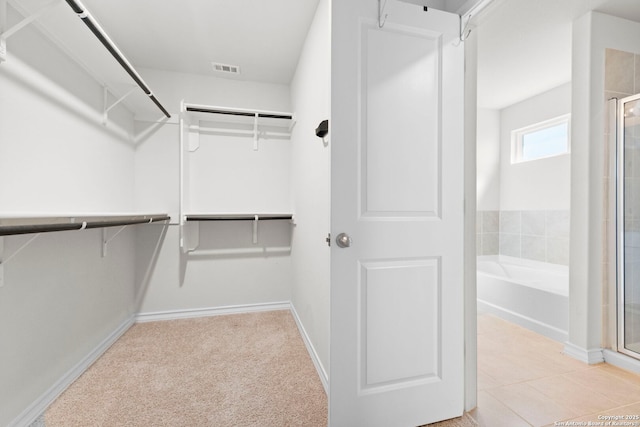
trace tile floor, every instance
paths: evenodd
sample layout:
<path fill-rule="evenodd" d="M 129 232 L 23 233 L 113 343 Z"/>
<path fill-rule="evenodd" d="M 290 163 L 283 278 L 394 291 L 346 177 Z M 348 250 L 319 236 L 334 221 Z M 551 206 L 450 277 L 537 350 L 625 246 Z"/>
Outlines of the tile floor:
<path fill-rule="evenodd" d="M 563 354 L 563 345 L 514 324 L 502 320 L 489 314 L 479 314 L 478 319 L 478 408 L 471 412 L 471 416 L 483 427 L 511 427 L 577 425 L 640 426 L 640 376 L 607 364 L 587 365 Z M 614 415 L 638 417 L 638 419 L 612 421 L 609 425 L 603 417 Z"/>

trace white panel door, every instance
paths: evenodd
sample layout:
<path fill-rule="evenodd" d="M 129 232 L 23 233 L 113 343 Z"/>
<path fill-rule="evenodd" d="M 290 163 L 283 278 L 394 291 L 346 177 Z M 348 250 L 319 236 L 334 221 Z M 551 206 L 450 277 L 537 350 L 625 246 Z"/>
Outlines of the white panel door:
<path fill-rule="evenodd" d="M 462 415 L 464 394 L 463 344 L 463 47 L 459 40 L 459 16 L 394 0 L 387 0 L 385 27 L 378 27 L 376 0 L 340 0 L 332 3 L 332 64 L 331 119 L 332 169 L 331 327 L 329 419 L 332 427 L 416 426 Z M 334 238 L 345 232 L 351 239 L 350 247 L 340 248 Z"/>

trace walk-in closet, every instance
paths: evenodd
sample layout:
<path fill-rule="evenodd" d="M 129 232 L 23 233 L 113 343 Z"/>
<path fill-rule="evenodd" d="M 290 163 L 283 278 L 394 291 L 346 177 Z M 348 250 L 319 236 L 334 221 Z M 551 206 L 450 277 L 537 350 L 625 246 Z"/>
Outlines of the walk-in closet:
<path fill-rule="evenodd" d="M 414 425 L 460 416 L 464 407 L 462 253 L 464 246 L 463 115 L 464 46 L 459 24 L 475 2 L 400 0 L 379 1 L 283 0 L 186 1 L 0 0 L 0 367 L 0 425 L 27 426 L 39 420 L 52 402 L 137 324 L 271 311 L 289 313 L 331 407 L 328 418 L 338 425 L 376 425 L 391 420 Z M 420 401 L 444 401 L 426 410 Z"/>
<path fill-rule="evenodd" d="M 327 0 L 244 2 L 226 11 L 224 2 L 178 4 L 171 2 L 58 2 L 3 0 L 0 27 L 4 52 L 0 65 L 0 191 L 2 202 L 0 226 L 0 336 L 2 341 L 0 385 L 0 425 L 24 425 L 42 414 L 50 402 L 134 323 L 229 313 L 291 309 L 296 298 L 296 316 L 325 378 L 328 359 L 329 215 L 329 143 L 314 133 L 320 122 L 329 119 L 329 12 Z M 226 62 L 232 49 L 218 46 L 231 40 L 209 40 L 205 46 L 215 50 L 198 65 L 180 63 L 184 58 L 171 58 L 171 50 L 198 48 L 195 36 L 217 38 L 221 32 L 209 31 L 204 24 L 232 26 L 239 22 L 236 49 L 262 42 L 266 57 L 287 62 L 273 65 L 263 57 L 243 63 L 240 75 L 216 70 L 214 62 Z M 171 37 L 178 46 L 143 46 L 153 40 L 153 31 L 182 31 L 191 22 L 191 31 Z M 141 50 L 149 49 L 150 60 L 167 66 L 141 66 Z M 174 16 L 176 29 L 162 28 L 162 23 Z M 211 20 L 196 20 L 194 14 L 211 14 Z M 209 67 L 208 72 L 181 72 L 198 69 Z M 253 9 L 237 17 L 244 7 Z"/>

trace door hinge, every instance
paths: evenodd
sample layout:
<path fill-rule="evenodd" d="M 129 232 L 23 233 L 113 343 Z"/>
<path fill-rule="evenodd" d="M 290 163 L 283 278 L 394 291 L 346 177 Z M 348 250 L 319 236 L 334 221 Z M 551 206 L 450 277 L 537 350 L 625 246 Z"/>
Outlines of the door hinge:
<path fill-rule="evenodd" d="M 331 245 L 331 235 L 329 232 L 325 240 L 328 246 L 330 247 Z"/>

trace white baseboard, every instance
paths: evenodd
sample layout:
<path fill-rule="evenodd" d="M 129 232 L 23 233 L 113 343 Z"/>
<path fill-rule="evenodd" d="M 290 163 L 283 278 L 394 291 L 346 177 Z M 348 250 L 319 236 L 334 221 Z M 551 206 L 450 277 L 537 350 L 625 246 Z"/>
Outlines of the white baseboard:
<path fill-rule="evenodd" d="M 131 316 L 101 342 L 86 356 L 55 383 L 41 396 L 37 399 L 10 423 L 8 427 L 25 427 L 29 426 L 33 423 L 44 413 L 48 406 L 78 378 L 132 326 L 135 318 Z"/>
<path fill-rule="evenodd" d="M 640 374 L 640 361 L 624 354 L 614 351 L 608 349 L 604 349 L 603 352 L 605 362 L 625 370 Z"/>
<path fill-rule="evenodd" d="M 313 362 L 321 381 L 324 388 L 326 394 L 328 395 L 329 391 L 329 382 L 327 373 L 323 366 L 317 353 L 301 321 L 293 304 L 290 304 L 290 309 L 301 335 L 308 352 Z"/>
<path fill-rule="evenodd" d="M 254 312 L 270 311 L 285 310 L 289 310 L 291 306 L 289 302 L 277 302 L 273 303 L 268 303 L 228 306 L 196 309 L 174 310 L 158 312 L 138 313 L 135 318 L 136 323 L 140 323 L 156 321 L 184 319 L 232 314 L 240 314 Z"/>
<path fill-rule="evenodd" d="M 478 311 L 490 313 L 495 315 L 503 319 L 511 322 L 533 331 L 554 340 L 562 343 L 568 341 L 568 332 L 542 322 L 487 302 L 478 298 L 477 303 Z"/>
<path fill-rule="evenodd" d="M 564 353 L 578 360 L 591 365 L 601 363 L 605 361 L 605 360 L 602 348 L 589 349 L 585 349 L 581 347 L 575 345 L 569 342 L 564 342 Z"/>

